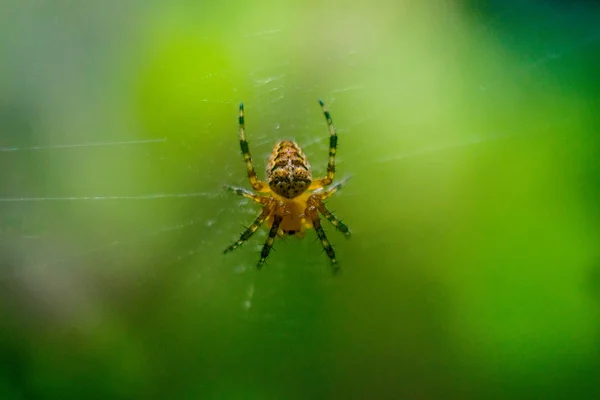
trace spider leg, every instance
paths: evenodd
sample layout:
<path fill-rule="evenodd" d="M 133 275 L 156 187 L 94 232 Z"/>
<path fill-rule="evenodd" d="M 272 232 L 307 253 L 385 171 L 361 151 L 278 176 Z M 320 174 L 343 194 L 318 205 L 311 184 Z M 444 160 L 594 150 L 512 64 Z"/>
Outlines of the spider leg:
<path fill-rule="evenodd" d="M 259 180 L 255 171 L 248 143 L 245 136 L 245 131 L 244 108 L 243 103 L 240 103 L 239 110 L 239 129 L 240 143 L 241 151 L 245 161 L 249 179 L 251 185 L 253 189 L 259 192 L 269 192 L 270 190 L 269 186 L 265 183 Z"/>
<path fill-rule="evenodd" d="M 351 233 L 347 226 L 343 223 L 331 212 L 326 208 L 325 204 L 321 202 L 318 206 L 319 212 L 325 216 L 329 222 L 333 225 L 340 231 L 346 235 L 346 237 L 350 237 Z"/>
<path fill-rule="evenodd" d="M 273 210 L 269 207 L 265 207 L 261 213 L 249 227 L 245 230 L 237 241 L 230 246 L 224 250 L 224 255 L 225 254 L 234 250 L 251 237 Z"/>
<path fill-rule="evenodd" d="M 314 203 L 319 200 L 315 198 L 309 200 L 307 209 L 305 213 L 311 220 L 312 224 L 316 231 L 318 237 L 321 242 L 324 249 L 327 255 L 330 259 L 333 274 L 337 274 L 339 272 L 339 268 L 333 248 L 328 240 L 324 231 L 321 225 L 319 216 Z"/>
<path fill-rule="evenodd" d="M 279 226 L 283 218 L 284 217 L 280 215 L 276 214 L 274 216 L 273 223 L 269 232 L 269 235 L 265 243 L 261 252 L 261 257 L 257 265 L 257 268 L 260 269 L 268 256 L 271 249 L 273 245 L 274 240 L 277 235 L 279 228 Z"/>
<path fill-rule="evenodd" d="M 344 186 L 350 178 L 348 177 L 346 178 L 325 190 L 323 188 L 319 188 L 314 191 L 313 194 L 318 195 L 319 199 L 324 200 L 326 199 L 335 193 Z"/>
<path fill-rule="evenodd" d="M 335 128 L 333 124 L 331 116 L 327 108 L 322 100 L 319 100 L 322 110 L 327 122 L 330 135 L 329 158 L 328 160 L 327 173 L 326 177 L 319 179 L 315 181 L 310 185 L 309 189 L 315 189 L 326 186 L 332 183 L 334 177 L 335 171 L 335 158 L 337 147 L 337 136 Z"/>
<path fill-rule="evenodd" d="M 255 194 L 243 188 L 236 187 L 228 185 L 224 185 L 225 188 L 230 191 L 236 194 L 247 198 L 252 200 L 257 203 L 264 205 L 268 204 L 270 198 L 266 197 L 262 197 Z"/>

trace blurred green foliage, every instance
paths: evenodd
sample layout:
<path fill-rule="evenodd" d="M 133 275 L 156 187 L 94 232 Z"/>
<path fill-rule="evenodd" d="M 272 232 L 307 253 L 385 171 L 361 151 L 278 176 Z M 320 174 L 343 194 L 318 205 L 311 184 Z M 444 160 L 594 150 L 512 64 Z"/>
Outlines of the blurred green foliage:
<path fill-rule="evenodd" d="M 454 2 L 313 3 L 98 2 L 5 2 L 0 8 L 0 399 L 134 398 L 219 399 L 286 398 L 532 399 L 595 398 L 600 394 L 599 330 L 600 270 L 598 195 L 598 27 L 599 9 L 593 3 L 529 2 Z M 274 141 L 291 136 L 304 148 L 316 176 L 325 173 L 328 133 L 316 100 L 322 97 L 329 106 L 339 134 L 337 178 L 353 177 L 328 203 L 354 232 L 349 241 L 326 225 L 344 273 L 333 278 L 313 231 L 303 240 L 279 240 L 263 271 L 254 268 L 265 231 L 227 257 L 221 251 L 258 215 L 258 208 L 222 191 L 223 183 L 248 187 L 237 137 L 237 103 L 245 101 L 247 134 L 258 171 L 262 171 Z"/>

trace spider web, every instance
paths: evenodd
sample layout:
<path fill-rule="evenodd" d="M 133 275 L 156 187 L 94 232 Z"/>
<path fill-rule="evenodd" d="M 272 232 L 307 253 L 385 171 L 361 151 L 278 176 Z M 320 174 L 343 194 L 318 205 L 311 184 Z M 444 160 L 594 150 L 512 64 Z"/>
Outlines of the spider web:
<path fill-rule="evenodd" d="M 52 109 L 51 98 L 57 88 L 35 75 L 52 74 L 54 66 L 32 67 L 24 73 L 18 70 L 33 62 L 14 48 L 14 65 L 8 66 L 14 76 L 25 75 L 29 90 L 42 100 L 30 101 L 26 90 L 23 101 L 6 100 L 3 106 L 3 126 L 8 128 L 8 136 L 0 145 L 4 183 L 1 195 L 3 278 L 22 282 L 11 293 L 19 295 L 18 303 L 35 293 L 36 301 L 52 298 L 65 310 L 94 297 L 75 289 L 80 285 L 86 287 L 100 277 L 120 276 L 125 285 L 151 285 L 158 277 L 153 272 L 153 265 L 162 270 L 180 267 L 196 256 L 204 263 L 202 271 L 194 274 L 174 292 L 176 297 L 182 295 L 212 268 L 222 268 L 232 274 L 240 274 L 254 268 L 255 258 L 238 254 L 245 251 L 256 257 L 255 249 L 265 240 L 265 231 L 259 231 L 247 246 L 228 259 L 237 258 L 233 263 L 222 261 L 221 251 L 242 232 L 242 224 L 251 222 L 259 210 L 244 201 L 223 192 L 222 184 L 247 186 L 237 141 L 237 99 L 235 95 L 224 98 L 197 97 L 198 104 L 222 106 L 227 111 L 229 127 L 227 131 L 218 133 L 217 145 L 226 147 L 231 157 L 190 165 L 179 164 L 172 148 L 190 148 L 190 140 L 168 137 L 139 140 L 140 126 L 123 127 L 131 122 L 114 115 L 116 129 L 99 132 L 84 125 L 97 123 L 107 126 L 89 114 L 96 103 L 64 98 L 74 114 L 83 113 L 82 121 L 44 121 L 49 125 L 68 125 L 68 131 L 44 135 L 52 128 L 40 127 L 38 119 L 49 117 L 37 112 L 35 107 Z M 320 171 L 324 169 L 327 151 L 327 130 L 317 103 L 318 94 L 309 95 L 311 107 L 289 113 L 280 111 L 287 106 L 287 95 L 288 87 L 294 80 L 289 61 L 276 65 L 249 71 L 243 79 L 251 84 L 255 96 L 247 99 L 248 131 L 257 170 L 264 171 L 264 162 L 274 142 L 282 137 L 282 132 L 291 132 L 309 154 L 321 155 Z M 93 174 L 83 182 L 78 182 L 59 164 L 72 164 L 86 168 L 103 169 L 114 159 L 134 158 L 132 168 L 141 169 L 152 164 L 164 164 L 179 172 L 191 170 L 207 190 L 199 191 L 156 187 L 148 189 L 129 181 L 123 186 L 115 176 L 121 171 L 113 171 L 109 174 Z M 55 25 L 53 18 L 61 19 L 71 12 L 58 8 L 51 10 L 13 10 L 13 17 L 34 17 L 40 35 L 50 35 L 49 41 L 65 41 L 69 29 Z M 76 219 L 114 213 L 121 215 L 137 214 L 115 229 L 97 219 L 89 224 L 77 224 Z M 266 45 L 285 30 L 277 28 L 264 31 L 249 32 L 243 36 L 241 45 L 258 41 Z M 153 254 L 157 260 L 147 260 L 142 249 L 183 236 L 202 238 L 196 241 L 183 240 Z M 153 211 L 164 207 L 192 209 L 174 220 L 155 215 Z M 251 307 L 255 284 L 251 283 L 242 292 L 241 306 L 245 311 Z M 132 269 L 125 277 L 117 271 L 128 260 L 150 267 L 144 271 Z M 231 80 L 226 70 L 214 70 L 203 77 L 206 81 Z M 361 86 L 349 81 L 348 86 L 328 91 L 330 96 L 360 91 Z M 99 90 L 74 76 L 66 77 L 54 70 L 62 80 L 88 89 Z M 77 71 L 79 59 L 90 55 L 86 49 L 76 48 L 82 43 L 72 43 L 76 50 L 74 65 L 65 65 Z M 79 320 L 94 307 L 89 305 L 65 320 L 69 324 Z M 40 49 L 25 36 L 25 43 L 16 44 L 39 53 Z M 66 175 L 45 177 L 37 170 L 45 168 Z M 227 174 L 211 174 L 209 170 L 223 171 Z M 105 297 L 96 294 L 95 305 Z M 8 88 L 20 94 L 23 88 L 12 88 Z M 115 179 L 116 185 L 107 184 L 107 180 Z M 209 121 L 203 134 L 211 130 Z M 83 194 L 80 186 L 88 187 Z M 352 58 L 352 53 L 342 57 Z"/>
<path fill-rule="evenodd" d="M 232 155 L 225 160 L 214 160 L 209 167 L 226 171 L 226 175 L 218 174 L 200 175 L 207 165 L 181 167 L 195 169 L 209 190 L 197 191 L 190 190 L 178 191 L 170 189 L 131 193 L 125 188 L 112 189 L 101 183 L 102 189 L 94 190 L 94 180 L 85 183 L 89 188 L 85 194 L 74 194 L 62 189 L 60 184 L 40 185 L 28 184 L 30 177 L 20 171 L 39 162 L 60 162 L 63 157 L 73 158 L 98 157 L 103 163 L 114 157 L 131 157 L 138 159 L 140 153 L 146 153 L 145 163 L 175 162 L 164 148 L 174 141 L 170 137 L 137 140 L 135 129 L 116 129 L 109 140 L 91 137 L 81 142 L 67 135 L 63 140 L 44 136 L 44 143 L 28 143 L 29 138 L 40 138 L 30 129 L 37 129 L 27 113 L 19 118 L 19 104 L 5 101 L 3 107 L 9 131 L 0 148 L 0 155 L 5 166 L 3 176 L 7 182 L 1 195 L 3 236 L 8 246 L 3 256 L 17 265 L 24 264 L 39 271 L 58 265 L 83 264 L 99 254 L 122 254 L 131 244 L 150 243 L 167 235 L 199 233 L 204 239 L 194 247 L 175 246 L 162 254 L 161 264 L 177 264 L 204 251 L 210 245 L 224 247 L 235 238 L 241 229 L 236 221 L 250 222 L 257 211 L 244 200 L 228 198 L 220 186 L 225 183 L 245 186 L 245 174 L 237 146 L 235 118 L 237 97 L 227 98 L 198 98 L 201 104 L 219 104 L 231 115 L 229 132 L 219 132 L 218 145 L 227 147 Z M 248 134 L 257 170 L 262 172 L 264 163 L 274 141 L 291 134 L 301 145 L 317 170 L 322 170 L 327 149 L 327 137 L 316 99 L 323 95 L 330 106 L 338 129 L 342 148 L 337 163 L 343 166 L 346 161 L 344 143 L 348 137 L 362 134 L 372 119 L 356 110 L 352 120 L 346 118 L 342 123 L 336 116 L 336 106 L 358 107 L 369 84 L 353 79 L 324 88 L 308 86 L 298 87 L 299 75 L 292 60 L 283 60 L 279 64 L 252 69 L 242 78 L 251 84 L 253 96 L 247 99 Z M 189 201 L 196 202 L 198 211 L 206 205 L 217 212 L 183 216 L 175 223 L 133 220 L 137 227 L 125 233 L 110 232 L 105 239 L 75 240 L 60 250 L 56 250 L 53 237 L 65 234 L 58 221 L 48 216 L 59 209 L 63 214 L 72 207 L 98 213 L 98 208 L 90 203 L 111 204 L 101 208 L 110 209 L 112 205 L 128 210 L 148 207 L 148 203 L 167 202 L 175 207 Z M 385 164 L 471 146 L 481 145 L 518 134 L 518 132 L 464 132 L 461 140 L 443 141 L 407 151 L 393 148 L 380 149 L 374 162 Z M 519 68 L 526 73 L 586 49 L 600 40 L 600 33 L 595 28 L 585 32 L 579 31 L 566 40 L 537 43 L 538 55 L 531 51 Z M 286 34 L 286 27 L 275 25 L 267 29 L 247 32 L 241 39 L 241 47 L 258 43 L 267 47 Z M 504 80 L 488 76 L 474 90 L 491 97 Z M 496 18 L 482 25 L 481 34 L 496 28 L 495 24 L 518 12 L 517 8 L 498 10 Z M 350 46 L 332 55 L 351 68 L 359 51 Z M 203 77 L 206 81 L 235 79 L 225 70 L 216 70 Z M 34 79 L 29 79 L 30 89 L 33 93 L 53 90 Z M 244 273 L 253 265 L 250 260 L 229 268 L 232 273 Z M 306 98 L 305 108 L 291 109 L 290 96 Z M 44 20 L 46 30 L 61 38 L 65 32 Z M 252 285 L 242 303 L 248 309 L 254 290 Z M 15 57 L 14 69 L 22 68 L 26 59 Z M 266 232 L 261 230 L 252 241 L 261 244 Z M 356 188 L 344 188 L 344 196 L 352 197 Z M 19 169 L 20 183 L 8 177 Z M 152 276 L 142 274 L 136 277 L 141 283 Z M 415 120 L 410 123 L 418 126 L 424 120 Z M 30 135 L 20 137 L 24 131 L 30 131 Z M 177 146 L 186 146 L 185 141 L 181 141 Z M 212 129 L 209 122 L 205 129 Z"/>
<path fill-rule="evenodd" d="M 401 167 L 403 163 L 468 149 L 476 153 L 505 140 L 526 135 L 550 136 L 560 122 L 560 117 L 525 133 L 511 127 L 468 130 L 421 139 L 409 132 L 429 132 L 434 106 L 406 115 L 393 102 L 377 103 L 378 71 L 363 68 L 368 45 L 338 38 L 337 47 L 318 53 L 325 58 L 312 60 L 315 71 L 330 64 L 346 66 L 343 72 L 327 70 L 332 78 L 306 82 L 305 65 L 291 51 L 276 59 L 245 56 L 243 74 L 225 66 L 202 72 L 198 79 L 207 85 L 228 87 L 222 92 L 191 93 L 195 111 L 205 116 L 173 134 L 165 130 L 148 133 L 126 99 L 103 104 L 104 83 L 90 81 L 90 77 L 107 77 L 95 64 L 111 54 L 109 38 L 96 39 L 110 22 L 112 36 L 137 37 L 127 28 L 141 10 L 135 1 L 126 7 L 116 2 L 110 6 L 93 5 L 94 10 L 54 6 L 49 10 L 14 9 L 2 14 L 14 17 L 0 26 L 1 38 L 17 29 L 22 40 L 5 49 L 11 61 L 1 65 L 3 96 L 0 107 L 0 167 L 0 281 L 7 289 L 1 298 L 11 309 L 26 309 L 28 314 L 65 326 L 84 330 L 99 326 L 112 302 L 142 304 L 156 313 L 187 303 L 194 310 L 211 310 L 229 305 L 250 321 L 269 321 L 274 338 L 302 328 L 298 318 L 289 315 L 292 308 L 314 311 L 310 296 L 296 293 L 305 303 L 291 305 L 278 301 L 280 290 L 301 290 L 289 285 L 290 275 L 300 281 L 319 275 L 318 286 L 343 284 L 330 278 L 320 244 L 312 239 L 278 241 L 259 279 L 254 268 L 267 231 L 260 229 L 249 242 L 228 256 L 220 254 L 260 212 L 256 205 L 223 191 L 223 183 L 249 188 L 237 138 L 237 104 L 243 100 L 246 106 L 246 131 L 259 178 L 275 141 L 288 137 L 295 139 L 307 155 L 316 176 L 324 174 L 327 159 L 328 132 L 316 99 L 323 98 L 330 109 L 339 137 L 336 181 L 350 174 L 353 178 L 332 203 L 348 212 L 351 203 L 374 198 L 368 186 L 353 182 L 368 182 L 375 173 Z M 473 14 L 475 36 L 493 36 L 520 56 L 508 75 L 483 68 L 464 90 L 484 103 L 493 103 L 513 76 L 527 77 L 541 73 L 598 45 L 600 33 L 595 23 L 572 25 L 568 16 L 533 14 L 510 2 L 499 2 L 492 15 Z M 276 18 L 268 26 L 246 27 L 237 40 L 240 48 L 265 49 L 282 47 L 281 42 L 292 41 L 295 32 Z M 562 25 L 570 34 L 535 36 L 549 18 Z M 378 140 L 385 112 L 394 114 L 399 129 Z M 362 237 L 353 244 L 367 253 L 382 239 Z M 520 15 L 539 18 L 526 23 L 530 31 L 517 34 L 505 21 L 521 26 Z M 308 270 L 286 268 L 286 263 L 296 259 L 307 260 Z M 268 313 L 255 313 L 256 303 L 274 300 Z M 407 93 L 397 93 L 400 98 L 415 96 L 420 84 L 414 84 Z M 331 228 L 327 233 L 333 243 L 342 245 Z M 96 13 L 96 26 L 85 19 L 87 13 Z M 349 226 L 360 237 L 360 226 L 353 226 L 346 211 Z M 118 18 L 109 11 L 111 7 L 120 7 Z M 67 18 L 74 26 L 57 24 Z M 44 37 L 48 40 L 37 45 L 36 37 Z M 564 125 L 571 124 L 570 116 L 565 114 Z M 18 24 L 34 16 L 34 23 Z M 523 37 L 532 39 L 520 48 Z M 210 296 L 196 294 L 199 287 Z M 84 31 L 78 39 L 71 33 Z M 227 293 L 220 287 L 227 280 Z M 111 85 L 124 83 L 118 77 Z M 133 293 L 144 293 L 140 301 Z"/>

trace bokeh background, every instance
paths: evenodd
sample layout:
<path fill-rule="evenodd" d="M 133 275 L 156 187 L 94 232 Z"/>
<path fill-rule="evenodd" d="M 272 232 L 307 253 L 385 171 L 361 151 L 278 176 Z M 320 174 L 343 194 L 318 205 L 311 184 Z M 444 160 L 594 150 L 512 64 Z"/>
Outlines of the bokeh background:
<path fill-rule="evenodd" d="M 599 186 L 600 8 L 596 2 L 572 1 L 320 1 L 210 2 L 0 0 L 0 399 L 136 398 L 213 399 L 403 398 L 408 399 L 593 399 L 600 395 L 600 308 Z M 275 141 L 292 137 L 303 147 L 316 175 L 325 173 L 329 133 L 317 102 L 320 97 L 329 105 L 339 136 L 337 179 L 352 177 L 328 204 L 353 230 L 349 241 L 326 223 L 325 227 L 344 272 L 334 278 L 315 234 L 278 241 L 263 271 L 254 269 L 266 230 L 226 257 L 221 253 L 259 213 L 257 206 L 223 191 L 223 183 L 248 187 L 237 135 L 237 104 L 246 103 L 247 133 L 259 173 Z"/>

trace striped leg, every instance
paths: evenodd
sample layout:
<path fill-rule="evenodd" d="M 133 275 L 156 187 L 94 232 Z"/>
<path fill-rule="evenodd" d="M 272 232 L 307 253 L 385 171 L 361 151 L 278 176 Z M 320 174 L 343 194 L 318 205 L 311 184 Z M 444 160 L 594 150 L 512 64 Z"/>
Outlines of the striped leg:
<path fill-rule="evenodd" d="M 324 200 L 326 199 L 335 193 L 344 186 L 350 178 L 348 177 L 346 178 L 345 178 L 341 181 L 330 187 L 325 190 L 322 188 L 317 189 L 312 193 L 318 196 L 320 200 Z"/>
<path fill-rule="evenodd" d="M 245 197 L 254 201 L 257 203 L 265 205 L 269 202 L 269 198 L 267 197 L 262 197 L 255 194 L 243 188 L 236 187 L 228 185 L 225 185 L 225 188 L 230 191 L 238 195 Z"/>
<path fill-rule="evenodd" d="M 261 192 L 266 192 L 270 191 L 269 186 L 265 183 L 258 180 L 254 167 L 251 156 L 248 143 L 245 136 L 245 132 L 244 109 L 243 103 L 240 103 L 239 110 L 239 127 L 240 145 L 243 157 L 245 161 L 249 179 L 251 185 L 254 190 Z"/>
<path fill-rule="evenodd" d="M 325 233 L 321 225 L 319 217 L 316 211 L 312 216 L 312 222 L 315 229 L 318 237 L 321 242 L 324 249 L 327 255 L 330 259 L 333 274 L 337 274 L 339 271 L 339 267 L 336 259 L 335 253 L 330 243 L 327 238 Z"/>
<path fill-rule="evenodd" d="M 324 250 L 330 259 L 331 263 L 332 271 L 336 275 L 339 271 L 339 267 L 336 260 L 334 251 L 326 236 L 321 224 L 318 212 L 319 207 L 322 203 L 317 196 L 313 195 L 307 200 L 307 207 L 305 211 L 305 215 L 311 220 L 312 224 L 316 231 L 317 235 L 323 246 Z"/>
<path fill-rule="evenodd" d="M 270 230 L 269 235 L 265 243 L 261 252 L 261 257 L 257 265 L 257 268 L 260 269 L 268 256 L 271 249 L 273 245 L 274 240 L 277 235 L 279 228 L 279 226 L 283 218 L 281 215 L 274 215 L 273 223 Z"/>
<path fill-rule="evenodd" d="M 244 231 L 239 239 L 233 244 L 224 250 L 224 254 L 225 254 L 234 250 L 251 237 L 269 215 L 271 212 L 271 207 L 265 207 L 261 213 L 251 225 Z"/>
<path fill-rule="evenodd" d="M 337 147 L 337 136 L 335 128 L 333 124 L 331 116 L 324 103 L 322 100 L 319 100 L 319 104 L 321 105 L 323 113 L 326 119 L 328 125 L 330 136 L 329 156 L 327 169 L 327 173 L 326 177 L 317 180 L 313 182 L 309 189 L 315 189 L 326 186 L 332 183 L 334 177 L 335 171 L 335 158 Z"/>
<path fill-rule="evenodd" d="M 350 232 L 347 226 L 343 223 L 332 213 L 325 207 L 324 203 L 321 202 L 318 207 L 319 212 L 325 216 L 329 222 L 333 225 L 340 231 L 346 235 L 346 237 L 350 237 Z"/>

